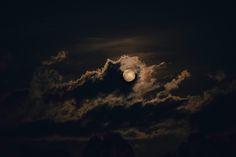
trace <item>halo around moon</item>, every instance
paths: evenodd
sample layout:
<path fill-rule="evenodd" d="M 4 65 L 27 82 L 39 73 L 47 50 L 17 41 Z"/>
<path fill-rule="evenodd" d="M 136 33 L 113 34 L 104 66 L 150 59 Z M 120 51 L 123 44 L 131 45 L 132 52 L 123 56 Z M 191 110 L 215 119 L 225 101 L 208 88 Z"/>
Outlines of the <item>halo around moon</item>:
<path fill-rule="evenodd" d="M 123 72 L 123 77 L 126 82 L 131 82 L 135 79 L 136 75 L 134 71 L 130 69 L 128 69 Z"/>

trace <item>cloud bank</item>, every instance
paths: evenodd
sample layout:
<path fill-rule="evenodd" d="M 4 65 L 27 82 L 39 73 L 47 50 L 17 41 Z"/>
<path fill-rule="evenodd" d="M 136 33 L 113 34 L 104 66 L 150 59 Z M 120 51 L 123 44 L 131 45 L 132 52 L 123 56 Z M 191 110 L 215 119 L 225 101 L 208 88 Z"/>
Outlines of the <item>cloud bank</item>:
<path fill-rule="evenodd" d="M 60 52 L 58 55 L 48 60 L 43 62 L 43 64 L 35 74 L 31 84 L 31 88 L 30 103 L 36 104 L 34 107 L 40 106 L 41 114 L 35 117 L 47 118 L 51 118 L 57 121 L 79 120 L 92 110 L 100 106 L 105 105 L 112 108 L 112 107 L 117 106 L 129 107 L 136 104 L 149 105 L 157 105 L 166 101 L 172 100 L 176 101 L 185 99 L 177 96 L 173 96 L 170 92 L 172 90 L 178 88 L 179 84 L 189 77 L 190 77 L 190 73 L 186 70 L 183 70 L 177 77 L 172 79 L 171 81 L 164 84 L 159 82 L 157 78 L 158 72 L 166 68 L 165 61 L 155 65 L 146 65 L 138 56 L 131 56 L 123 55 L 117 60 L 106 59 L 107 60 L 103 67 L 93 71 L 87 71 L 83 74 L 78 79 L 65 82 L 63 80 L 63 76 L 59 74 L 59 72 L 52 68 L 51 65 L 56 64 L 62 61 L 66 58 L 65 52 Z M 124 81 L 122 77 L 122 72 L 127 69 L 132 69 L 137 75 L 136 80 L 130 84 Z"/>
<path fill-rule="evenodd" d="M 142 59 L 137 56 L 132 56 L 124 55 L 115 60 L 108 59 L 103 66 L 94 70 L 87 71 L 76 79 L 67 80 L 56 68 L 57 64 L 62 64 L 67 57 L 67 53 L 61 52 L 47 60 L 42 62 L 42 66 L 36 71 L 31 82 L 29 99 L 25 105 L 25 110 L 21 111 L 24 116 L 23 121 L 51 120 L 57 123 L 64 123 L 72 121 L 76 121 L 80 127 L 90 127 L 94 125 L 98 127 L 114 129 L 122 133 L 124 136 L 134 134 L 135 138 L 153 138 L 151 137 L 182 131 L 187 133 L 189 128 L 187 120 L 182 117 L 188 114 L 193 114 L 201 110 L 213 101 L 215 97 L 235 91 L 236 88 L 234 80 L 230 82 L 219 85 L 203 91 L 197 95 L 178 95 L 178 91 L 185 85 L 184 82 L 193 76 L 188 69 L 184 69 L 175 75 L 168 73 L 168 68 L 166 62 L 160 62 L 159 64 L 149 65 L 145 63 Z M 127 69 L 132 69 L 136 74 L 136 79 L 129 83 L 123 80 L 122 74 Z M 149 128 L 154 128 L 150 133 L 146 130 L 139 127 L 144 124 Z M 170 129 L 168 123 L 176 127 Z M 120 115 L 114 116 L 110 114 L 120 113 Z M 112 117 L 104 116 L 107 114 Z"/>

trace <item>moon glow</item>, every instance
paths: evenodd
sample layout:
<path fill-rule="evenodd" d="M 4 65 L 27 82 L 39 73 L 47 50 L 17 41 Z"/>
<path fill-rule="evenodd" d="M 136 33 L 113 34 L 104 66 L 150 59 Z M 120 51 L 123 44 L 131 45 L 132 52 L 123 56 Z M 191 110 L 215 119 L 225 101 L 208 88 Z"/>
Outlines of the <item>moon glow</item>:
<path fill-rule="evenodd" d="M 129 69 L 125 70 L 123 73 L 123 77 L 125 81 L 130 82 L 131 82 L 135 79 L 136 75 L 134 71 Z"/>

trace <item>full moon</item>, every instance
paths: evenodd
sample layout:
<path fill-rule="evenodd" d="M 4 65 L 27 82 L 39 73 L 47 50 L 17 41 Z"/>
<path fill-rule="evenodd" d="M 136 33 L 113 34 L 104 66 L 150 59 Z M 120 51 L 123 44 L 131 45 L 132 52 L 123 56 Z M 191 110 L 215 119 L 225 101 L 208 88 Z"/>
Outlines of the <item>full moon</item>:
<path fill-rule="evenodd" d="M 129 69 L 128 69 L 123 72 L 123 76 L 124 80 L 128 82 L 132 82 L 135 78 L 136 76 L 134 71 Z"/>

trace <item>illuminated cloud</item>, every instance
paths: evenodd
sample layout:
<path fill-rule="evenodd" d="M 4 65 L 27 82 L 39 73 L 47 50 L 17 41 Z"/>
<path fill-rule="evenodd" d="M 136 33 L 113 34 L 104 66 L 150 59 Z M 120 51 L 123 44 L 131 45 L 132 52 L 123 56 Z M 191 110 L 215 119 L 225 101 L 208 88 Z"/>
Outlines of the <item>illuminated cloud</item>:
<path fill-rule="evenodd" d="M 49 59 L 42 62 L 43 65 L 49 65 L 61 62 L 67 58 L 67 55 L 65 51 L 62 51 L 58 52 L 56 56 L 53 56 Z"/>
<path fill-rule="evenodd" d="M 229 83 L 228 84 L 217 87 L 215 87 L 211 89 L 204 91 L 201 95 L 187 96 L 188 101 L 187 102 L 186 104 L 179 107 L 179 109 L 184 109 L 191 112 L 196 112 L 200 110 L 206 106 L 213 101 L 216 97 L 221 95 L 225 95 L 232 92 L 236 90 L 236 80 L 234 80 Z"/>
<path fill-rule="evenodd" d="M 235 80 L 218 82 L 211 88 L 207 88 L 193 95 L 181 91 L 185 85 L 184 83 L 188 78 L 192 76 L 187 69 L 173 71 L 178 74 L 176 75 L 170 72 L 166 63 L 161 61 L 159 64 L 146 64 L 140 57 L 124 55 L 115 60 L 107 59 L 103 66 L 94 70 L 88 70 L 79 77 L 73 77 L 76 79 L 70 79 L 56 68 L 59 64 L 63 66 L 63 62 L 67 57 L 66 53 L 60 52 L 59 54 L 42 63 L 42 66 L 37 69 L 30 84 L 29 98 L 19 112 L 22 118 L 18 119 L 24 122 L 35 122 L 43 120 L 50 121 L 61 125 L 73 122 L 88 134 L 96 132 L 100 129 L 117 131 L 127 138 L 143 139 L 156 137 L 164 135 L 187 135 L 189 130 L 189 126 L 187 117 L 192 114 L 196 114 L 214 101 L 219 96 L 228 94 L 236 89 L 236 84 Z M 136 77 L 134 81 L 127 83 L 123 78 L 123 72 L 127 69 L 131 69 L 136 73 Z M 170 118 L 175 121 L 169 122 Z M 91 130 L 91 125 L 95 127 Z M 143 124 L 147 127 L 142 128 Z M 195 79 L 189 79 L 190 82 Z"/>
<path fill-rule="evenodd" d="M 187 78 L 190 77 L 190 73 L 186 70 L 182 71 L 177 77 L 177 78 L 172 79 L 172 80 L 164 85 L 165 89 L 168 91 L 170 91 L 179 87 L 179 84 Z"/>
<path fill-rule="evenodd" d="M 77 79 L 65 81 L 63 76 L 50 65 L 61 62 L 66 57 L 64 53 L 60 53 L 55 57 L 53 57 L 45 62 L 42 65 L 35 74 L 32 81 L 31 80 L 30 96 L 28 108 L 32 108 L 32 111 L 27 110 L 29 119 L 51 119 L 57 122 L 64 122 L 74 120 L 80 121 L 86 119 L 89 113 L 99 108 L 104 106 L 112 110 L 117 107 L 121 107 L 125 110 L 128 110 L 134 106 L 141 105 L 144 109 L 149 106 L 161 106 L 160 109 L 166 105 L 179 112 L 184 110 L 190 112 L 188 113 L 199 111 L 203 107 L 210 103 L 218 94 L 226 94 L 231 91 L 235 90 L 235 82 L 233 82 L 229 85 L 220 87 L 214 87 L 210 90 L 206 90 L 202 95 L 193 95 L 179 96 L 172 93 L 173 90 L 180 88 L 180 86 L 185 80 L 191 76 L 190 72 L 186 70 L 181 71 L 177 76 L 173 77 L 167 76 L 171 78 L 169 82 L 161 80 L 156 76 L 160 76 L 162 70 L 167 70 L 165 62 L 162 62 L 158 64 L 150 65 L 145 64 L 139 57 L 124 55 L 116 60 L 107 59 L 107 60 L 103 67 L 97 69 L 92 71 L 87 71 Z M 137 75 L 135 80 L 130 83 L 125 82 L 122 77 L 123 72 L 127 69 L 132 69 Z M 171 105 L 176 103 L 179 105 Z"/>
<path fill-rule="evenodd" d="M 136 128 L 132 127 L 130 128 L 117 130 L 117 132 L 120 132 L 123 136 L 124 137 L 128 139 L 150 139 L 157 138 L 161 136 L 177 136 L 182 138 L 186 138 L 188 135 L 190 130 L 188 122 L 183 120 L 177 121 L 170 119 L 167 120 L 151 126 L 147 128 Z"/>
<path fill-rule="evenodd" d="M 104 105 L 112 107 L 117 106 L 121 106 L 128 107 L 138 103 L 145 105 L 149 105 L 150 104 L 155 105 L 171 100 L 178 101 L 185 100 L 177 96 L 174 96 L 169 92 L 170 88 L 177 88 L 180 83 L 186 78 L 190 76 L 189 72 L 185 71 L 181 72 L 175 79 L 165 85 L 168 89 L 158 92 L 157 90 L 163 88 L 162 86 L 156 77 L 159 71 L 165 68 L 165 62 L 155 65 L 147 65 L 136 56 L 130 56 L 124 55 L 116 60 L 107 59 L 107 60 L 103 67 L 93 71 L 87 71 L 78 79 L 67 81 L 68 82 L 63 81 L 63 76 L 58 73 L 55 69 L 51 68 L 51 64 L 60 62 L 66 57 L 65 53 L 60 52 L 57 56 L 53 57 L 45 62 L 43 62 L 43 66 L 36 72 L 31 83 L 31 103 L 36 103 L 35 107 L 42 105 L 39 109 L 46 105 L 46 111 L 38 112 L 44 114 L 40 117 L 55 119 L 57 121 L 78 120 L 97 107 Z M 122 77 L 122 73 L 127 69 L 131 69 L 138 75 L 134 82 L 127 84 Z M 167 92 L 166 97 L 160 96 Z M 149 98 L 145 97 L 153 92 Z"/>

